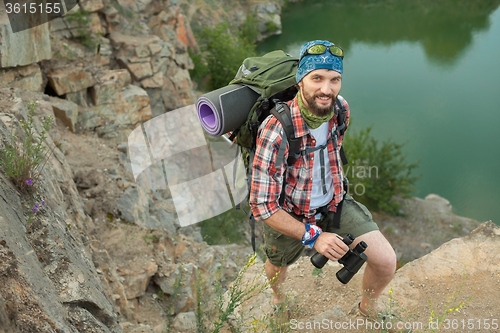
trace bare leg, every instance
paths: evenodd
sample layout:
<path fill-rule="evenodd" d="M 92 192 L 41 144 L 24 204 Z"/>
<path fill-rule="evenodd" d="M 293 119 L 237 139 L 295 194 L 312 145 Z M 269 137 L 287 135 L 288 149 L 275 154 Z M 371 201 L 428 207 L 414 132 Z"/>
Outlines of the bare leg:
<path fill-rule="evenodd" d="M 397 259 L 394 251 L 392 247 L 380 231 L 376 230 L 365 234 L 356 238 L 355 244 L 361 241 L 365 241 L 368 246 L 365 252 L 368 258 L 363 278 L 363 297 L 360 305 L 360 309 L 371 316 L 376 313 L 376 302 L 383 290 L 391 281 L 395 273 Z"/>
<path fill-rule="evenodd" d="M 281 287 L 285 280 L 286 276 L 287 267 L 281 267 L 273 265 L 267 258 L 265 265 L 265 272 L 268 279 L 271 285 L 271 287 L 274 293 L 273 300 L 273 304 L 277 304 L 282 302 L 285 300 L 285 296 L 282 292 Z"/>

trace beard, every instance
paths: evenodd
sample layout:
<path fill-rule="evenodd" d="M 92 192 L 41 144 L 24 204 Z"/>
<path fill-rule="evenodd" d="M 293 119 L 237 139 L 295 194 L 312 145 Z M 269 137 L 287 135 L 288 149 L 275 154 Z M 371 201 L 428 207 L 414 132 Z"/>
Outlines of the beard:
<path fill-rule="evenodd" d="M 329 94 L 318 93 L 310 95 L 304 90 L 302 90 L 303 96 L 305 100 L 310 111 L 316 116 L 323 117 L 333 112 L 334 108 L 335 101 L 337 96 L 333 94 Z M 316 100 L 317 97 L 330 97 L 331 99 L 330 105 L 324 107 L 318 104 Z"/>

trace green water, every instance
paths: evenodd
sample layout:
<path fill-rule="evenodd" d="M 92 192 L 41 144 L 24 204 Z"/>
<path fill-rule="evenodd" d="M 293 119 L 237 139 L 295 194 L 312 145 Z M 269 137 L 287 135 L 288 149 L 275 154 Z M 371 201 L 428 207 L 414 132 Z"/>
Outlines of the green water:
<path fill-rule="evenodd" d="M 392 138 L 395 142 L 406 142 L 405 149 L 409 161 L 421 161 L 419 172 L 422 176 L 416 185 L 416 196 L 423 198 L 430 193 L 440 194 L 451 202 L 454 213 L 481 221 L 491 220 L 500 225 L 500 1 L 460 1 L 456 0 L 428 1 L 359 1 L 352 0 L 306 1 L 290 5 L 282 12 L 283 34 L 268 39 L 259 46 L 259 52 L 282 49 L 298 57 L 300 45 L 313 39 L 327 39 L 341 46 L 345 52 L 342 94 L 349 102 L 353 122 L 351 131 L 373 125 L 372 135 L 381 140 Z"/>

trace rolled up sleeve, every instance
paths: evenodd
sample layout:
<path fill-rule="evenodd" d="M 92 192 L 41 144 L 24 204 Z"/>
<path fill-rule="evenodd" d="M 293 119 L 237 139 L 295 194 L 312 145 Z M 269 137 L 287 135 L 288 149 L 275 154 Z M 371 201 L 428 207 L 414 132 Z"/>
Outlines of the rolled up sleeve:
<path fill-rule="evenodd" d="M 255 155 L 252 166 L 252 177 L 249 202 L 254 216 L 257 219 L 265 220 L 275 213 L 280 209 L 279 201 L 283 180 L 283 173 L 286 166 L 284 161 L 288 155 L 288 146 L 280 166 L 275 165 L 282 139 L 282 126 L 276 118 L 270 116 L 263 122 L 259 128 Z"/>

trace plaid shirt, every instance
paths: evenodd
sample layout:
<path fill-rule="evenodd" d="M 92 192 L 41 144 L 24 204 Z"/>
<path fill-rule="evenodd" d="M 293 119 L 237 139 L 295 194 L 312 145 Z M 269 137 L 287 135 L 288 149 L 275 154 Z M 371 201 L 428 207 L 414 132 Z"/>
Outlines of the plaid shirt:
<path fill-rule="evenodd" d="M 279 167 L 275 164 L 282 139 L 282 133 L 283 129 L 280 122 L 273 116 L 268 116 L 259 128 L 255 155 L 253 163 L 252 178 L 249 203 L 256 219 L 267 219 L 280 209 L 279 198 L 282 190 L 283 172 L 287 167 L 287 181 L 285 189 L 285 210 L 296 214 L 305 216 L 304 222 L 315 224 L 316 210 L 310 210 L 310 199 L 312 188 L 314 152 L 299 157 L 292 166 L 286 166 L 289 148 L 288 143 L 282 163 Z M 331 139 L 332 131 L 337 124 L 337 115 L 329 121 L 328 151 L 333 179 L 334 195 L 328 206 L 328 211 L 336 211 L 336 205 L 343 199 L 343 176 L 339 151 L 343 136 L 338 137 L 338 144 L 336 150 Z M 292 101 L 288 102 L 291 110 L 292 120 L 296 137 L 301 137 L 301 150 L 316 147 L 316 142 L 302 116 L 297 101 L 297 96 Z M 340 100 L 347 108 L 346 127 L 349 121 L 349 108 L 347 102 L 339 95 Z"/>

